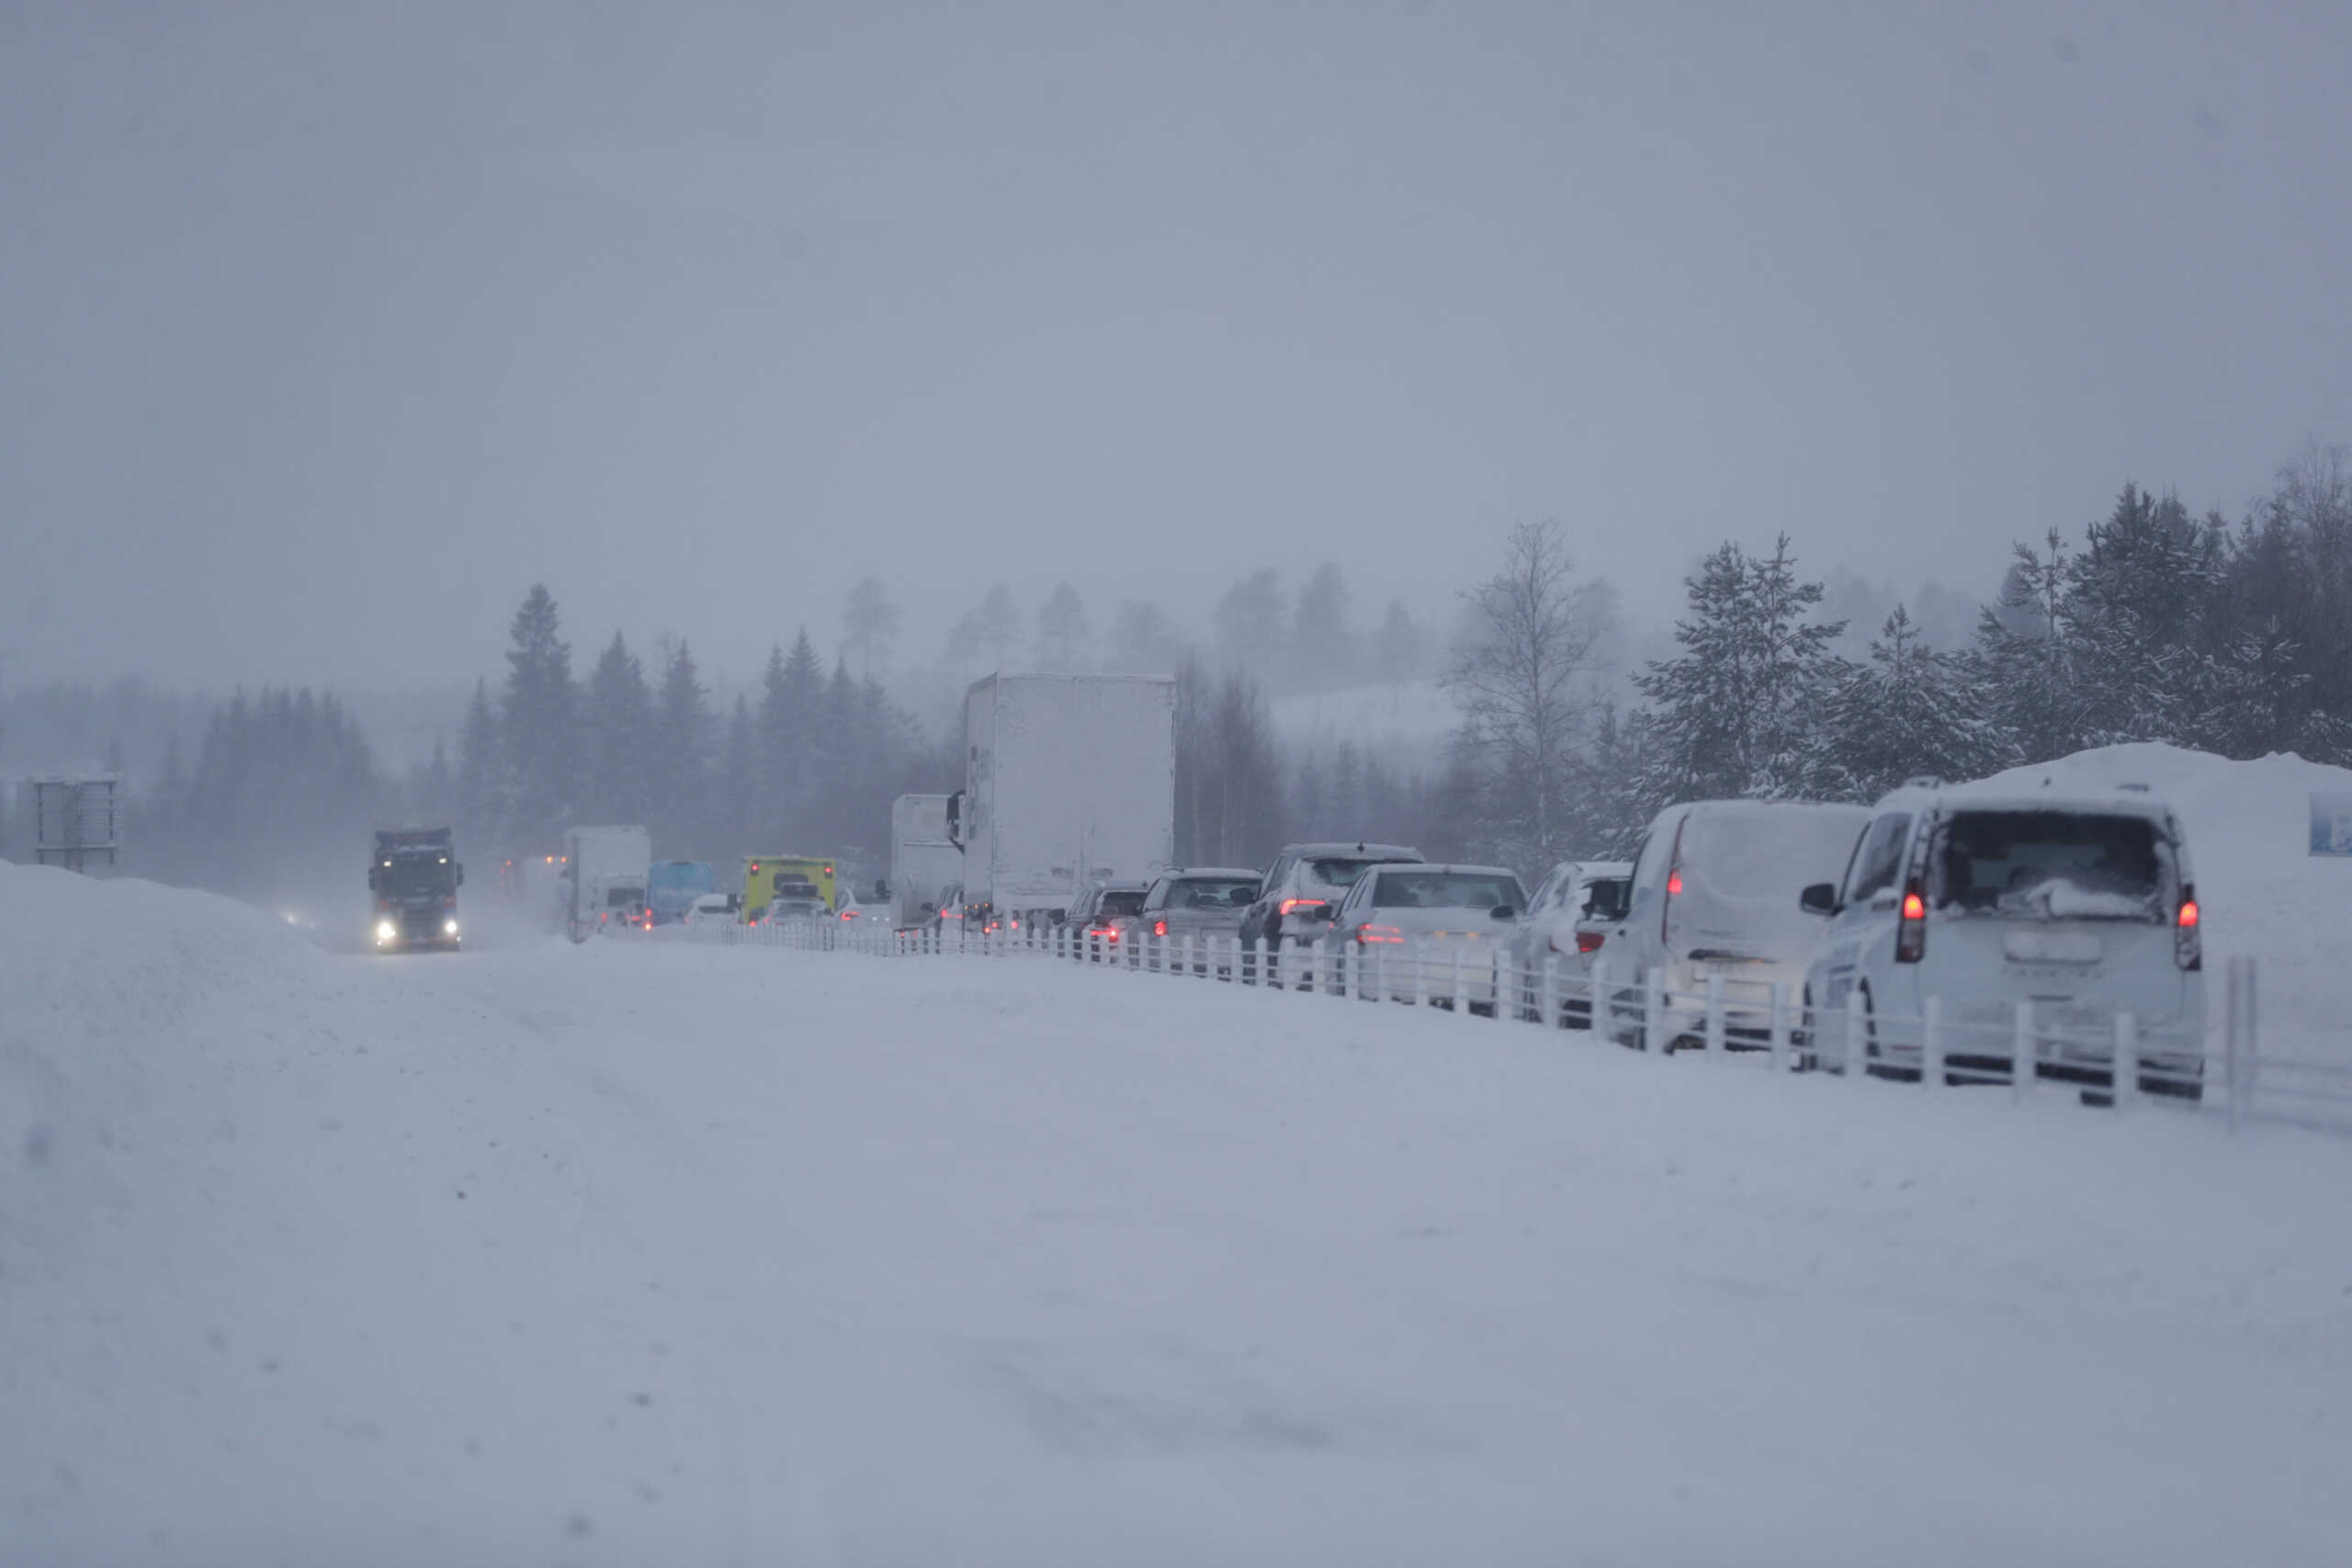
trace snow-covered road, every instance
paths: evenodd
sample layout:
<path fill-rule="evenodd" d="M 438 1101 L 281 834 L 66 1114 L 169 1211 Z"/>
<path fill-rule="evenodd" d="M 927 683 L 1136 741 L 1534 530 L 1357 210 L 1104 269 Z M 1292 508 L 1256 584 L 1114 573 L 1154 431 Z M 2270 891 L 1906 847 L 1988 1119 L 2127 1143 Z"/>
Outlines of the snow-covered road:
<path fill-rule="evenodd" d="M 902 961 L 641 942 L 390 961 L 323 956 L 234 905 L 0 866 L 0 920 L 26 936 L 0 970 L 0 1563 L 2179 1562 L 2352 1562 L 2351 1142 L 2270 1128 L 2228 1139 L 2214 1119 L 1794 1079 L 1626 1055 L 1568 1034 L 1033 961 Z"/>

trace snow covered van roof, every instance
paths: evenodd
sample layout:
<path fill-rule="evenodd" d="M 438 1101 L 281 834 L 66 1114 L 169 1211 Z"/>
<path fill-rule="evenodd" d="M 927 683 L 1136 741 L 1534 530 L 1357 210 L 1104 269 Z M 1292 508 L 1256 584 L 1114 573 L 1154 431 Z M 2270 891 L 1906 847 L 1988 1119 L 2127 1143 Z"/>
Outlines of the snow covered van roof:
<path fill-rule="evenodd" d="M 1874 810 L 1916 809 L 1931 805 L 1974 810 L 2081 812 L 2136 816 L 2162 823 L 2171 820 L 2174 814 L 2165 800 L 2145 785 L 2125 784 L 2113 785 L 2086 784 L 2077 781 L 2057 783 L 2052 775 L 2040 786 L 2022 784 L 2012 777 L 1953 784 L 1912 784 L 1889 793 L 1879 801 Z"/>

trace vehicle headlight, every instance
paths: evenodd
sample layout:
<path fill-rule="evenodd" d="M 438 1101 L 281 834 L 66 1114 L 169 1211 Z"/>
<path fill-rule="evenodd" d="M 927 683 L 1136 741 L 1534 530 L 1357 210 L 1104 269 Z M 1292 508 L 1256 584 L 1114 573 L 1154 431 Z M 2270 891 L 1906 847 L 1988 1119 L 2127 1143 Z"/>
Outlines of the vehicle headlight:
<path fill-rule="evenodd" d="M 458 921 L 453 918 L 445 921 L 444 930 L 446 934 L 455 936 L 458 931 Z"/>
<path fill-rule="evenodd" d="M 379 920 L 376 928 L 376 937 L 379 942 L 391 942 L 397 938 L 398 930 L 394 922 L 389 919 Z"/>

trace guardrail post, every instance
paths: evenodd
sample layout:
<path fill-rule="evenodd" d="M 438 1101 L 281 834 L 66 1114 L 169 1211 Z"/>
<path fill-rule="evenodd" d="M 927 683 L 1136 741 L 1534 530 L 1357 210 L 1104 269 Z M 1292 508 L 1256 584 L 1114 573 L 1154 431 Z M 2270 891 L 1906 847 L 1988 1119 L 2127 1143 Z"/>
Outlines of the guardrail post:
<path fill-rule="evenodd" d="M 1923 1009 L 1921 1084 L 1927 1088 L 1943 1088 L 1945 1075 L 1946 1051 L 1941 998 L 1935 997 L 1926 998 Z"/>
<path fill-rule="evenodd" d="M 2120 1111 L 2129 1098 L 2137 1094 L 2139 1058 L 2138 1023 L 2135 1017 L 2129 1010 L 2117 1012 L 2114 1021 L 2114 1041 L 2111 1063 L 2111 1104 Z"/>
<path fill-rule="evenodd" d="M 1449 983 L 1452 1007 L 1456 1018 L 1467 1017 L 1467 999 L 1462 964 L 1462 945 L 1459 942 L 1450 944 Z"/>
<path fill-rule="evenodd" d="M 2224 1089 L 2227 1099 L 2228 1126 L 2233 1134 L 2236 1131 L 2240 1109 L 2241 1053 L 2242 1049 L 2240 1019 L 2242 975 L 2239 959 L 2233 957 L 2228 961 L 2225 971 L 2224 1019 Z"/>
<path fill-rule="evenodd" d="M 2019 998 L 2014 1005 L 2012 1052 L 2012 1079 L 2013 1100 L 2022 1102 L 2031 1094 L 2038 1073 L 2038 1045 L 2032 1001 Z"/>
<path fill-rule="evenodd" d="M 1776 980 L 1770 983 L 1769 997 L 1768 1048 L 1770 1066 L 1776 1072 L 1786 1071 L 1788 1065 L 1790 1030 L 1787 1010 L 1787 991 L 1785 982 Z"/>
<path fill-rule="evenodd" d="M 1559 979 L 1558 955 L 1548 952 L 1544 956 L 1537 998 L 1539 1026 L 1555 1029 L 1559 1026 L 1562 1012 Z"/>
<path fill-rule="evenodd" d="M 1705 998 L 1706 1014 L 1703 1036 L 1705 1054 L 1712 1058 L 1723 1055 L 1726 1047 L 1725 1032 L 1727 1023 L 1724 1004 L 1724 978 L 1719 974 L 1711 974 L 1707 979 Z"/>
<path fill-rule="evenodd" d="M 1666 1020 L 1666 1001 L 1663 969 L 1653 965 L 1645 972 L 1645 979 L 1643 1050 L 1670 1055 L 1671 1042 L 1665 1038 Z"/>
<path fill-rule="evenodd" d="M 1867 1021 L 1862 992 L 1858 986 L 1849 990 L 1846 1000 L 1844 1038 L 1842 1043 L 1842 1068 L 1848 1077 L 1859 1079 L 1867 1077 Z"/>

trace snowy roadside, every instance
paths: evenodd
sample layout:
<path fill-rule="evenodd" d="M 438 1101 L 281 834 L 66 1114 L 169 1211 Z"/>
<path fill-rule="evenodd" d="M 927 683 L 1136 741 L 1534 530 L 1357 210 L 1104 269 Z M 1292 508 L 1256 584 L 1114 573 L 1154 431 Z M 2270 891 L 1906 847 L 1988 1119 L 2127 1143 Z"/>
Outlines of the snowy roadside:
<path fill-rule="evenodd" d="M 2211 1120 L 1773 1077 L 1597 1049 L 1560 1033 L 1075 966 L 603 943 L 390 963 L 322 956 L 238 906 L 0 867 L 0 918 L 25 934 L 0 987 L 0 1562 L 2336 1562 L 2352 1554 L 2346 1393 L 2352 1393 L 2352 1142 L 2272 1130 L 2226 1139 Z"/>

